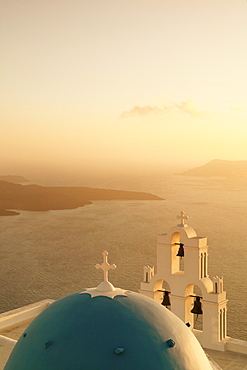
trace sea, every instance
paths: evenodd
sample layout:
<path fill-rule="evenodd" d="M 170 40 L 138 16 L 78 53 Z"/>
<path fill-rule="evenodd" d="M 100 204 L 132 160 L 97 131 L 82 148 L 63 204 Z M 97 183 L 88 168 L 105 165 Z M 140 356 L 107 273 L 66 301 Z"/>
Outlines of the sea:
<path fill-rule="evenodd" d="M 106 250 L 109 254 L 109 263 L 117 265 L 117 269 L 109 272 L 109 279 L 114 286 L 138 292 L 143 276 L 143 266 L 148 264 L 156 267 L 156 239 L 158 234 L 165 233 L 179 222 L 177 216 L 184 210 L 189 217 L 187 223 L 194 228 L 198 236 L 208 237 L 209 251 L 209 274 L 211 278 L 216 275 L 224 277 L 224 289 L 227 293 L 228 305 L 228 335 L 232 337 L 247 340 L 247 193 L 247 178 L 205 178 L 170 175 L 156 176 L 117 177 L 86 179 L 80 185 L 85 186 L 149 192 L 165 199 L 160 201 L 95 201 L 91 204 L 77 209 L 56 211 L 38 212 L 20 211 L 20 216 L 4 216 L 0 218 L 0 313 L 45 299 L 57 299 L 73 292 L 96 286 L 103 280 L 103 271 L 95 269 L 95 264 L 103 262 L 102 252 Z"/>

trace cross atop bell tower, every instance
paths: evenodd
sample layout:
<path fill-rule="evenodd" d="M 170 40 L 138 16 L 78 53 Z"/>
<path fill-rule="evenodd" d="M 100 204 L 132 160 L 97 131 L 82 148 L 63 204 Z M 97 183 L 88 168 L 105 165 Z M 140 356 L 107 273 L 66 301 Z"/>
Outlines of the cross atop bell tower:
<path fill-rule="evenodd" d="M 185 220 L 188 220 L 189 218 L 187 215 L 186 216 L 184 211 L 181 211 L 179 216 L 176 216 L 178 217 L 176 218 L 181 220 L 181 223 L 176 226 L 185 226 L 186 224 L 185 225 Z"/>

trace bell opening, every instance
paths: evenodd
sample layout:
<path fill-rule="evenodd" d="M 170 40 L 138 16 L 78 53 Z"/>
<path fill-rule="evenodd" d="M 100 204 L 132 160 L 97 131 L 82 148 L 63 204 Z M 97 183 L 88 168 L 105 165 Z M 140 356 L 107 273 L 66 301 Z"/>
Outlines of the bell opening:
<path fill-rule="evenodd" d="M 177 251 L 176 257 L 179 257 L 179 263 L 178 268 L 179 266 L 179 271 L 184 271 L 184 244 L 182 243 L 177 243 L 179 246 L 178 253 Z"/>
<path fill-rule="evenodd" d="M 196 308 L 196 312 L 194 312 L 195 308 L 195 304 L 194 303 L 196 300 L 196 296 L 200 297 L 204 297 L 203 296 L 201 289 L 196 285 L 192 284 L 188 284 L 184 291 L 185 299 L 185 322 L 189 322 L 192 330 L 194 329 L 202 332 L 203 330 L 203 323 L 204 319 L 203 310 L 203 299 L 200 299 L 202 313 L 198 310 L 199 304 Z"/>
<path fill-rule="evenodd" d="M 170 310 L 171 310 L 171 303 L 170 294 L 171 292 L 169 284 L 165 281 L 163 281 L 162 285 L 162 289 L 159 290 L 161 295 L 161 302 L 160 300 L 161 305 L 165 307 Z"/>
<path fill-rule="evenodd" d="M 184 252 L 184 247 L 183 249 L 184 244 L 181 241 L 181 234 L 178 232 L 176 232 L 172 234 L 171 241 L 171 268 L 172 274 L 176 274 L 178 273 L 182 275 L 184 274 L 183 260 Z"/>
<path fill-rule="evenodd" d="M 194 285 L 192 295 L 195 297 L 192 297 L 193 301 L 192 302 L 191 311 L 189 311 L 193 314 L 194 318 L 194 329 L 202 331 L 203 329 L 203 308 L 202 297 L 203 297 L 201 289 L 196 285 Z"/>
<path fill-rule="evenodd" d="M 163 294 L 163 301 L 160 303 L 167 308 L 170 306 L 171 306 L 170 298 L 169 294 L 170 296 L 170 291 L 164 291 Z"/>

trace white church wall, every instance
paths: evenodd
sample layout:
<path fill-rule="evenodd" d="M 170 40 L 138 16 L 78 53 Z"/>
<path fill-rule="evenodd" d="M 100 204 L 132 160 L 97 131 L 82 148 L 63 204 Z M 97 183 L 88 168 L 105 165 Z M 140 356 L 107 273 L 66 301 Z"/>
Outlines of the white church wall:
<path fill-rule="evenodd" d="M 207 238 L 198 236 L 193 228 L 184 223 L 188 218 L 183 211 L 180 215 L 181 223 L 171 229 L 165 234 L 158 235 L 157 240 L 157 271 L 150 280 L 149 282 L 142 282 L 139 292 L 161 303 L 161 295 L 157 291 L 162 289 L 162 282 L 167 281 L 170 287 L 170 291 L 171 311 L 186 323 L 190 323 L 193 329 L 195 322 L 194 316 L 191 312 L 194 302 L 194 286 L 196 285 L 201 292 L 200 298 L 203 309 L 202 320 L 201 325 L 203 329 L 199 336 L 202 344 L 207 348 L 224 350 L 225 342 L 227 339 L 227 306 L 226 293 L 223 289 L 223 278 L 215 277 L 212 281 L 208 275 L 208 249 Z"/>

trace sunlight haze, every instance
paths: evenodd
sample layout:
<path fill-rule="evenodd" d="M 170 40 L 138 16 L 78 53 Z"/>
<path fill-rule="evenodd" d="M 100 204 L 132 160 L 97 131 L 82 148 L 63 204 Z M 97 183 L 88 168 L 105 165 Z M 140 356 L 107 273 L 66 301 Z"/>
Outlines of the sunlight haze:
<path fill-rule="evenodd" d="M 246 93 L 247 79 L 246 67 L 247 63 L 247 2 L 242 0 L 152 0 L 103 0 L 51 0 L 0 0 L 1 88 L 1 111 L 0 115 L 1 133 L 1 150 L 0 173 L 30 176 L 36 173 L 58 176 L 67 171 L 72 176 L 81 171 L 89 174 L 102 173 L 147 173 L 183 170 L 203 164 L 216 158 L 232 160 L 247 160 L 247 149 L 246 145 L 247 129 L 246 123 L 247 113 Z"/>

